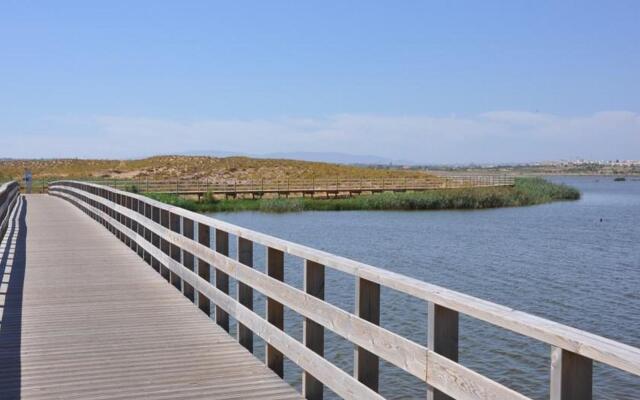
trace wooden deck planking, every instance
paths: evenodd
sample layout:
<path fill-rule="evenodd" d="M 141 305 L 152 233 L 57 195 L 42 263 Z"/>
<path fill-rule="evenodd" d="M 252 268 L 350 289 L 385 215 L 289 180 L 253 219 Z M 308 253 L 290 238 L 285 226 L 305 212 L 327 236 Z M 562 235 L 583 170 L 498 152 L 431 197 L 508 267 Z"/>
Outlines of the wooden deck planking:
<path fill-rule="evenodd" d="M 12 247 L 13 258 L 3 258 L 4 289 L 0 291 L 0 305 L 4 304 L 0 330 L 0 398 L 47 399 L 122 399 L 133 398 L 156 399 L 196 399 L 301 398 L 298 393 L 241 346 L 103 227 L 64 200 L 49 196 L 33 195 L 23 197 L 21 216 L 27 216 L 9 231 L 5 239 L 5 247 Z"/>

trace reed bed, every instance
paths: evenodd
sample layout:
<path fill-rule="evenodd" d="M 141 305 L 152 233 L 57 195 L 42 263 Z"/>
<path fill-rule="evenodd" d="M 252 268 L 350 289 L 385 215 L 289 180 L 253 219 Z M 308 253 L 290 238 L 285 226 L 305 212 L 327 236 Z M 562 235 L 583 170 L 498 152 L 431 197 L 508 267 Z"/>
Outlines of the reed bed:
<path fill-rule="evenodd" d="M 566 200 L 576 200 L 580 198 L 580 191 L 567 185 L 551 183 L 541 178 L 517 178 L 514 186 L 506 187 L 471 188 L 399 193 L 385 193 L 339 198 L 287 198 L 255 199 L 232 199 L 222 200 L 207 198 L 199 201 L 168 194 L 149 193 L 148 196 L 160 201 L 198 212 L 222 212 L 255 211 L 279 213 L 288 212 L 358 210 L 417 210 L 478 209 L 526 206 Z"/>

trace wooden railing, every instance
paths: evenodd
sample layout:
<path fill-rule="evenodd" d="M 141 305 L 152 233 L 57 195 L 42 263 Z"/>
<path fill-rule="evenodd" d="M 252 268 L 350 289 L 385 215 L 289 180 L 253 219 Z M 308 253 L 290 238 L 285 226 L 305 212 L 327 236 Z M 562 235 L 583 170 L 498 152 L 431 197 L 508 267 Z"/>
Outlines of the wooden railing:
<path fill-rule="evenodd" d="M 49 181 L 52 181 L 52 179 L 40 178 L 41 179 L 36 179 L 32 180 L 32 183 L 31 192 L 35 194 L 41 193 L 46 193 L 47 187 Z M 26 185 L 23 179 L 17 182 L 21 185 L 20 186 L 21 191 L 26 192 Z"/>
<path fill-rule="evenodd" d="M 15 204 L 19 194 L 19 185 L 16 181 L 12 181 L 0 185 L 0 241 L 1 241 L 7 228 L 8 223 L 11 212 Z"/>
<path fill-rule="evenodd" d="M 283 377 L 283 357 L 290 359 L 303 369 L 303 396 L 312 399 L 322 398 L 324 384 L 341 397 L 352 399 L 378 398 L 379 358 L 383 359 L 422 380 L 431 399 L 526 399 L 526 397 L 458 363 L 458 322 L 460 313 L 543 342 L 550 345 L 550 391 L 552 399 L 592 399 L 592 362 L 597 361 L 640 376 L 640 349 L 564 325 L 398 274 L 230 224 L 149 199 L 143 196 L 83 182 L 62 181 L 51 183 L 50 193 L 70 201 L 101 223 L 133 249 L 204 312 L 215 317 L 216 322 L 229 332 L 229 317 L 237 320 L 237 337 L 240 344 L 252 351 L 254 333 L 266 341 L 265 364 Z M 381 286 L 407 294 L 428 303 L 428 343 L 417 343 L 379 326 Z M 356 284 L 355 312 L 348 312 L 325 301 L 325 268 L 332 268 L 352 276 Z M 324 358 L 324 333 L 327 328 L 355 345 L 354 377 Z M 299 289 L 284 283 L 284 258 L 286 254 L 304 259 L 304 288 Z M 283 330 L 283 307 L 302 315 L 304 327 L 302 343 Z M 266 247 L 266 274 L 253 268 L 254 243 Z M 262 317 L 253 311 L 253 290 L 267 297 L 266 316 Z M 229 235 L 237 236 L 237 259 L 229 258 Z M 229 277 L 238 281 L 237 299 L 229 295 Z M 209 245 L 214 236 L 214 249 Z"/>
<path fill-rule="evenodd" d="M 415 191 L 479 187 L 511 186 L 515 184 L 515 176 L 503 174 L 483 175 L 471 175 L 446 175 L 421 178 L 357 178 L 347 179 L 343 178 L 327 179 L 282 179 L 278 180 L 260 179 L 233 179 L 218 181 L 206 179 L 88 179 L 79 179 L 84 182 L 107 186 L 120 190 L 144 193 L 197 194 L 202 195 L 207 193 L 223 195 L 254 195 L 295 193 L 302 194 L 327 193 L 351 193 L 395 191 Z M 32 184 L 32 193 L 45 193 L 51 179 L 35 179 Z M 24 182 L 20 181 L 21 189 L 24 189 Z"/>
<path fill-rule="evenodd" d="M 414 191 L 471 187 L 514 186 L 515 178 L 510 175 L 451 175 L 419 178 L 412 177 L 404 178 L 366 178 L 304 179 L 283 179 L 279 180 L 257 179 L 239 179 L 222 181 L 187 179 L 169 179 L 159 180 L 137 179 L 117 180 L 119 179 L 89 180 L 87 182 L 109 186 L 116 189 L 148 193 L 205 194 L 203 193 L 234 195 L 249 194 L 254 195 L 286 193 L 349 193 L 395 191 Z"/>

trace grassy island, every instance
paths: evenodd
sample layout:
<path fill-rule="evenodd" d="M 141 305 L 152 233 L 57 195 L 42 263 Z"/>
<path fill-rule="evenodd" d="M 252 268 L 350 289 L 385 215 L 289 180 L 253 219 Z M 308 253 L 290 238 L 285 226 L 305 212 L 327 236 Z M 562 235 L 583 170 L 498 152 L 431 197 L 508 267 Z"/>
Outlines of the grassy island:
<path fill-rule="evenodd" d="M 266 212 L 294 212 L 318 210 L 323 211 L 354 210 L 434 210 L 457 209 L 477 209 L 524 206 L 567 200 L 576 200 L 580 198 L 580 192 L 576 189 L 566 185 L 552 183 L 540 178 L 518 178 L 513 187 L 470 188 L 401 193 L 384 193 L 343 198 L 298 198 L 240 199 L 219 200 L 207 198 L 200 201 L 187 199 L 171 195 L 151 193 L 147 195 L 157 200 L 197 212 L 259 211 Z"/>

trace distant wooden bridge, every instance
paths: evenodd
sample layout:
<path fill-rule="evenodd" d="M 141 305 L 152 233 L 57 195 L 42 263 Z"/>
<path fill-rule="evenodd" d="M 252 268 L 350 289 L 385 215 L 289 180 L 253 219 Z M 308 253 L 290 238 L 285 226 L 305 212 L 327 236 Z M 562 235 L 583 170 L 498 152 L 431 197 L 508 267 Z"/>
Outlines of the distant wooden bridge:
<path fill-rule="evenodd" d="M 448 189 L 482 187 L 511 186 L 515 184 L 515 177 L 511 175 L 451 175 L 398 178 L 368 178 L 348 179 L 344 178 L 326 179 L 283 179 L 279 180 L 259 179 L 230 179 L 226 180 L 170 179 L 159 180 L 139 179 L 118 179 L 82 180 L 86 182 L 107 186 L 116 189 L 141 193 L 159 193 L 201 197 L 205 195 L 233 198 L 242 197 L 260 198 L 264 196 L 332 197 L 389 192 L 411 192 Z M 34 182 L 34 190 L 44 193 L 48 184 L 44 179 Z"/>
<path fill-rule="evenodd" d="M 323 398 L 324 386 L 345 399 L 379 399 L 380 358 L 423 381 L 430 399 L 524 399 L 528 398 L 458 363 L 459 313 L 549 344 L 550 399 L 592 399 L 592 362 L 600 362 L 640 376 L 640 350 L 605 338 L 434 285 L 157 202 L 140 195 L 86 182 L 60 181 L 49 184 L 49 195 L 19 195 L 17 182 L 0 186 L 0 269 L 3 277 L 0 289 L 0 398 L 4 399 L 170 399 Z M 428 309 L 428 342 L 418 343 L 380 327 L 382 286 L 423 301 Z M 325 301 L 325 268 L 332 268 L 354 278 L 356 285 L 355 308 L 351 313 Z M 329 330 L 354 344 L 354 374 L 350 375 L 324 358 L 324 330 Z M 284 283 L 286 254 L 304 260 L 302 289 Z M 283 381 L 285 357 L 303 369 L 301 394 Z M 303 341 L 298 341 L 284 329 L 284 310 L 303 316 Z M 263 363 L 253 356 L 255 334 L 267 343 Z M 254 291 L 266 297 L 266 315 L 260 315 L 253 310 Z M 265 266 L 254 265 L 254 245 L 266 248 Z M 229 244 L 232 237 L 236 239 L 236 257 L 231 257 Z M 237 284 L 237 298 L 230 296 L 230 284 Z M 229 334 L 232 319 L 237 331 Z"/>

